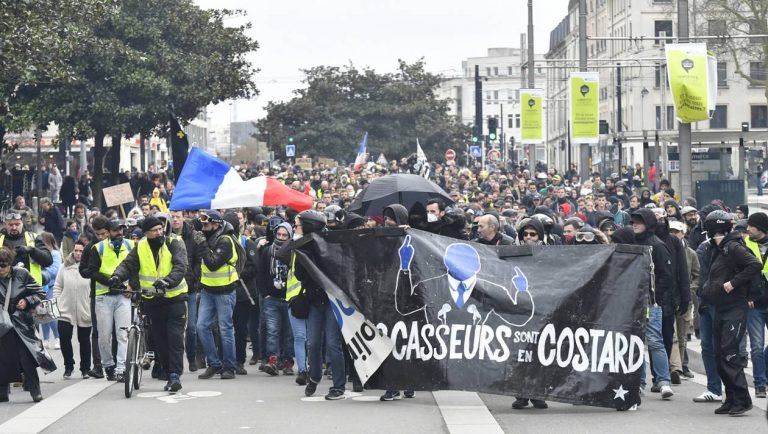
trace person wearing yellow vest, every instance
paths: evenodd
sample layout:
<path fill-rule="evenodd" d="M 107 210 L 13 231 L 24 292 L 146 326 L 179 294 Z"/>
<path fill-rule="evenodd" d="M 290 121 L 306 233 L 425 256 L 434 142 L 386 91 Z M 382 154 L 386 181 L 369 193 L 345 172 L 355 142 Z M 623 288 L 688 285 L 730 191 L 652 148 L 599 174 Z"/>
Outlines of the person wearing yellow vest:
<path fill-rule="evenodd" d="M 130 326 L 131 318 L 131 311 L 130 294 L 123 294 L 112 290 L 122 282 L 109 281 L 115 269 L 123 262 L 133 248 L 133 244 L 123 237 L 125 227 L 124 223 L 118 220 L 108 220 L 105 228 L 109 234 L 109 238 L 101 240 L 93 245 L 92 250 L 87 256 L 88 263 L 85 270 L 94 283 L 96 323 L 98 331 L 98 343 L 101 362 L 108 380 L 122 382 L 127 349 L 127 333 L 123 328 Z M 112 346 L 112 338 L 113 326 L 116 331 L 117 345 L 117 351 L 113 359 Z M 81 266 L 81 276 L 84 270 Z"/>
<path fill-rule="evenodd" d="M 758 286 L 756 281 L 747 297 L 749 310 L 747 312 L 747 331 L 749 336 L 755 393 L 756 398 L 766 398 L 766 376 L 765 329 L 768 322 L 768 296 L 765 292 L 766 277 L 768 277 L 768 214 L 761 212 L 757 212 L 749 215 L 747 222 L 747 229 L 748 237 L 744 240 L 747 247 L 760 261 L 762 265 L 762 276 L 759 280 L 761 291 L 753 287 Z"/>
<path fill-rule="evenodd" d="M 184 343 L 184 333 L 186 324 L 188 287 L 185 278 L 187 267 L 187 254 L 184 242 L 177 237 L 165 236 L 165 224 L 155 216 L 149 216 L 142 223 L 142 229 L 145 235 L 114 272 L 111 281 L 116 283 L 129 280 L 132 288 L 141 288 L 145 314 L 149 316 L 152 326 L 150 330 L 160 362 L 168 376 L 168 381 L 165 387 L 166 391 L 178 392 L 182 387 L 180 379 L 183 369 Z M 148 292 L 155 295 L 147 295 L 143 292 Z"/>
<path fill-rule="evenodd" d="M 22 214 L 11 212 L 5 215 L 5 228 L 0 231 L 0 247 L 7 247 L 16 251 L 15 266 L 21 266 L 26 269 L 37 283 L 42 286 L 43 282 L 42 273 L 42 269 L 51 265 L 53 261 L 52 255 L 50 251 L 39 237 L 25 229 L 22 219 Z"/>
<path fill-rule="evenodd" d="M 206 371 L 197 377 L 201 379 L 208 379 L 220 374 L 222 379 L 235 379 L 236 353 L 234 336 L 233 313 L 236 301 L 235 287 L 241 284 L 236 265 L 239 260 L 236 245 L 237 241 L 233 236 L 234 229 L 230 223 L 224 221 L 220 213 L 214 210 L 204 210 L 199 213 L 199 218 L 202 224 L 202 233 L 194 236 L 201 255 L 201 283 L 200 304 L 198 310 L 197 332 L 206 355 L 207 367 Z M 218 322 L 223 360 L 219 356 L 213 337 L 212 326 L 214 321 Z"/>

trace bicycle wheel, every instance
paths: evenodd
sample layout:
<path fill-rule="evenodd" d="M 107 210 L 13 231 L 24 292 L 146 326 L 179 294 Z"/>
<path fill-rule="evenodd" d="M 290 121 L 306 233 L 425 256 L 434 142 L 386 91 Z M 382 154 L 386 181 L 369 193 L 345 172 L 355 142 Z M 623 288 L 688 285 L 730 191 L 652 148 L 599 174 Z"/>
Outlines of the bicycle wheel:
<path fill-rule="evenodd" d="M 138 343 L 135 354 L 136 354 L 135 359 L 137 361 L 134 367 L 135 371 L 133 377 L 133 385 L 134 389 L 139 390 L 143 373 L 143 369 L 142 365 L 144 360 L 146 357 L 146 349 L 145 336 L 143 332 L 139 332 L 137 341 Z"/>
<path fill-rule="evenodd" d="M 138 344 L 138 332 L 134 327 L 128 330 L 127 355 L 124 383 L 125 397 L 127 398 L 131 398 L 133 390 L 136 364 L 136 351 Z"/>

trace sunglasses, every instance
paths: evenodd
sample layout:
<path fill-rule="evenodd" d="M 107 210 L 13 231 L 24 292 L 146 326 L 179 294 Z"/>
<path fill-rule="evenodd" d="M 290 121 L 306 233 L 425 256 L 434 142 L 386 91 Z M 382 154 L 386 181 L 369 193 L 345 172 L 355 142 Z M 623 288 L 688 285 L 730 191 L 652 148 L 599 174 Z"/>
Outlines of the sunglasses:
<path fill-rule="evenodd" d="M 0 262 L 0 268 L 4 268 L 9 266 L 10 264 L 6 262 Z"/>
<path fill-rule="evenodd" d="M 575 236 L 576 241 L 579 242 L 590 242 L 594 241 L 595 237 L 594 233 L 590 232 L 578 232 Z"/>
<path fill-rule="evenodd" d="M 536 232 L 534 232 L 524 231 L 523 234 L 524 237 L 538 237 L 538 233 Z"/>

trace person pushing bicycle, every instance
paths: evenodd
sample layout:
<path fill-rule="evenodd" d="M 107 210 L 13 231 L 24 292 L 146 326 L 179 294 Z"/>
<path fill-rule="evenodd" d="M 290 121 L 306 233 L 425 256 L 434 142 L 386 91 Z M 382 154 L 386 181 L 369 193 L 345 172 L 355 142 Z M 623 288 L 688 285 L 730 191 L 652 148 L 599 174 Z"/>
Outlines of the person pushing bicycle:
<path fill-rule="evenodd" d="M 184 340 L 187 312 L 187 297 L 188 287 L 184 277 L 187 270 L 187 256 L 184 242 L 179 239 L 165 236 L 163 223 L 157 217 L 149 216 L 141 223 L 145 236 L 117 268 L 109 280 L 117 284 L 128 279 L 132 288 L 140 288 L 143 293 L 150 292 L 158 295 L 143 295 L 144 310 L 149 317 L 152 325 L 150 329 L 160 362 L 168 374 L 168 381 L 164 388 L 167 391 L 177 392 L 182 388 L 180 377 L 183 370 Z"/>

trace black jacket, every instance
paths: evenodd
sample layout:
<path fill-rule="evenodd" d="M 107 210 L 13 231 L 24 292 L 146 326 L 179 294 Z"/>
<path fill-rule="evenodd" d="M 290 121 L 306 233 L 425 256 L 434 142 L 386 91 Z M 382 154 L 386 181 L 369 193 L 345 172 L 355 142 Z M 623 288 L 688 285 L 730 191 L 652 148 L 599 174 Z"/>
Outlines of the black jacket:
<path fill-rule="evenodd" d="M 50 266 L 54 262 L 51 253 L 43 241 L 38 237 L 36 237 L 34 247 L 29 254 L 17 254 L 13 264 L 23 263 L 25 268 L 29 271 L 30 257 L 43 268 Z M 4 236 L 4 241 L 2 246 L 10 248 L 12 250 L 19 246 L 26 246 L 26 230 L 22 231 L 19 236 L 10 236 L 4 228 L 0 233 Z"/>
<path fill-rule="evenodd" d="M 196 232 L 192 226 L 191 222 L 185 221 L 180 235 L 178 235 L 183 241 L 187 255 L 187 269 L 185 277 L 190 292 L 198 292 L 200 288 L 201 262 L 201 256 L 200 249 L 194 241 L 194 236 Z"/>
<path fill-rule="evenodd" d="M 698 222 L 692 229 L 689 225 L 686 235 L 686 239 L 688 239 L 689 243 L 692 247 L 698 247 L 706 238 L 704 234 L 703 227 L 703 222 Z"/>
<path fill-rule="evenodd" d="M 260 294 L 265 297 L 269 296 L 281 299 L 285 298 L 286 292 L 287 276 L 283 274 L 291 264 L 282 261 L 275 256 L 280 249 L 273 242 L 263 247 L 259 253 L 258 267 L 259 271 L 258 286 Z M 283 287 L 279 289 L 274 285 L 276 280 L 282 281 Z M 284 271 L 281 267 L 285 267 Z"/>
<path fill-rule="evenodd" d="M 162 278 L 167 282 L 170 289 L 179 285 L 184 278 L 187 271 L 188 263 L 186 249 L 182 240 L 175 238 L 166 238 L 165 242 L 171 254 L 172 269 L 168 276 Z M 119 277 L 121 281 L 129 280 L 131 288 L 136 290 L 140 289 L 139 278 L 140 261 L 138 253 L 138 248 L 133 248 L 128 255 L 118 266 L 112 275 Z M 153 305 L 167 304 L 171 302 L 186 301 L 188 298 L 187 294 L 182 294 L 169 299 L 160 296 L 145 300 L 146 304 Z M 159 250 L 151 249 L 156 261 Z"/>
<path fill-rule="evenodd" d="M 62 241 L 64 229 L 64 221 L 62 216 L 57 207 L 53 206 L 47 211 L 41 214 L 39 218 L 44 219 L 43 227 L 45 231 L 49 232 L 55 237 L 58 242 Z"/>
<path fill-rule="evenodd" d="M 657 225 L 656 234 L 668 247 L 672 264 L 672 274 L 674 286 L 674 290 L 668 292 L 665 299 L 661 300 L 663 309 L 667 312 L 672 312 L 676 310 L 681 306 L 688 308 L 690 301 L 690 275 L 686 257 L 686 247 L 680 239 L 670 234 L 668 224 L 666 223 L 661 225 Z"/>
<path fill-rule="evenodd" d="M 317 246 L 313 238 L 315 235 L 306 235 L 298 240 L 290 240 L 284 244 L 276 253 L 276 257 L 284 263 L 289 264 L 291 260 L 291 256 L 294 249 L 299 250 L 307 256 L 311 262 L 317 263 L 320 256 Z M 312 304 L 324 304 L 328 303 L 328 298 L 326 292 L 322 287 L 303 266 L 297 257 L 294 270 L 296 278 L 302 283 L 302 288 Z"/>
<path fill-rule="evenodd" d="M 246 260 L 240 278 L 241 283 L 236 290 L 236 303 L 248 303 L 254 305 L 258 305 L 258 290 L 259 286 L 258 282 L 258 278 L 260 274 L 258 266 L 259 258 L 259 251 L 256 243 L 252 240 L 242 235 L 237 238 L 241 246 L 245 245 L 243 248 L 246 253 Z"/>
<path fill-rule="evenodd" d="M 635 235 L 635 241 L 637 245 L 642 245 L 652 247 L 652 258 L 654 267 L 655 285 L 655 292 L 651 293 L 651 300 L 661 305 L 664 310 L 663 304 L 664 300 L 669 300 L 667 292 L 675 290 L 674 284 L 671 254 L 667 245 L 656 236 L 654 232 L 656 225 L 656 218 L 654 213 L 650 209 L 641 208 L 636 213 L 641 215 L 647 229 L 644 233 Z M 670 311 L 664 311 L 665 316 L 674 314 L 674 308 Z"/>
<path fill-rule="evenodd" d="M 490 241 L 484 239 L 479 237 L 471 241 L 486 245 L 515 245 L 515 240 L 511 237 L 505 234 L 501 233 L 497 233 L 495 237 Z"/>
<path fill-rule="evenodd" d="M 450 222 L 444 217 L 433 223 L 425 223 L 422 229 L 428 232 L 456 239 L 464 240 L 468 240 L 469 238 L 464 228 L 463 222 L 460 224 L 450 221 Z"/>
<path fill-rule="evenodd" d="M 711 244 L 708 248 L 710 256 L 710 260 L 706 282 L 702 287 L 701 296 L 705 301 L 714 305 L 718 311 L 740 306 L 746 307 L 752 285 L 761 272 L 762 266 L 759 260 L 747 249 L 739 233 L 731 232 L 725 236 L 718 247 Z M 723 287 L 725 282 L 730 282 L 734 289 L 730 293 L 726 293 Z"/>
<path fill-rule="evenodd" d="M 95 282 L 101 283 L 108 286 L 109 284 L 110 275 L 105 275 L 99 271 L 101 267 L 102 259 L 97 250 L 98 241 L 94 241 L 89 244 L 84 251 L 79 268 L 80 273 L 82 277 L 91 279 L 91 284 L 92 296 L 95 296 Z M 121 244 L 121 249 L 125 248 L 124 244 Z M 109 238 L 105 242 L 110 243 Z M 136 250 L 132 246 L 131 251 Z"/>

